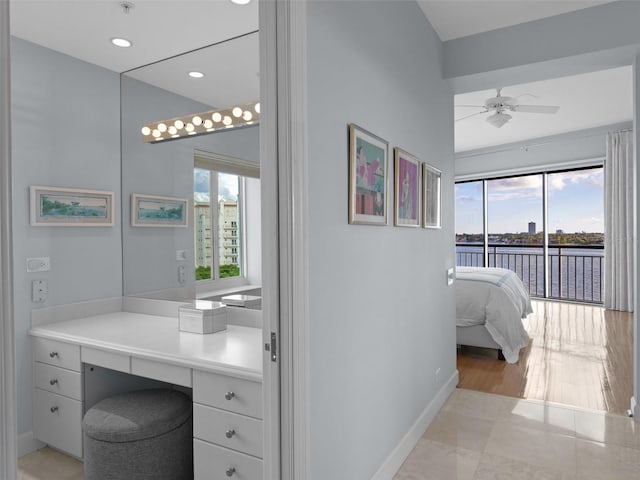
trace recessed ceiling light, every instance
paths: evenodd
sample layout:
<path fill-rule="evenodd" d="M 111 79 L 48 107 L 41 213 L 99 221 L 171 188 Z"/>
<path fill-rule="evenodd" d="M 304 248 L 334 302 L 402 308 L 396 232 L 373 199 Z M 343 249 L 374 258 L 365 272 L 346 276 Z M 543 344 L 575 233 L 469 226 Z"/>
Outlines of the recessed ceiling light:
<path fill-rule="evenodd" d="M 124 48 L 127 48 L 132 46 L 132 42 L 128 40 L 121 38 L 111 38 L 111 43 L 116 46 Z"/>
<path fill-rule="evenodd" d="M 192 71 L 188 72 L 188 75 L 193 78 L 202 78 L 205 76 L 204 73 L 197 71 Z"/>
<path fill-rule="evenodd" d="M 230 0 L 231 2 L 237 5 L 246 5 L 250 3 L 252 1 L 250 0 Z"/>

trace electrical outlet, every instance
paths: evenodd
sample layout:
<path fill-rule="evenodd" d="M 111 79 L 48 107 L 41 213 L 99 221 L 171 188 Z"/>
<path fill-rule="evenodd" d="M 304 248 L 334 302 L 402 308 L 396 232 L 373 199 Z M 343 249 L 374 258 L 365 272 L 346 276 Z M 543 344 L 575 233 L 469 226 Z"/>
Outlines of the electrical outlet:
<path fill-rule="evenodd" d="M 185 282 L 185 266 L 183 265 L 179 265 L 178 268 L 178 280 L 179 284 L 184 284 Z"/>
<path fill-rule="evenodd" d="M 42 303 L 46 300 L 48 293 L 48 284 L 47 280 L 42 279 L 38 280 L 32 280 L 32 301 L 35 303 Z"/>
<path fill-rule="evenodd" d="M 449 286 L 453 284 L 455 279 L 454 268 L 450 268 L 448 269 L 447 270 L 447 285 Z"/>

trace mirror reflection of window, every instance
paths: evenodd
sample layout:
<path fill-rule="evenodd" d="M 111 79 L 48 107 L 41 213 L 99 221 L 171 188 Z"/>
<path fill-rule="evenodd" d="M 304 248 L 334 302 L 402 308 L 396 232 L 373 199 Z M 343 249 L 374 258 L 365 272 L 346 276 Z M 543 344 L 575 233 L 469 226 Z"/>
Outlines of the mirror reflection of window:
<path fill-rule="evenodd" d="M 197 281 L 204 280 L 216 280 L 222 278 L 243 276 L 241 256 L 242 252 L 242 196 L 244 177 L 237 175 L 199 168 L 194 168 L 194 208 L 195 230 L 195 276 Z"/>

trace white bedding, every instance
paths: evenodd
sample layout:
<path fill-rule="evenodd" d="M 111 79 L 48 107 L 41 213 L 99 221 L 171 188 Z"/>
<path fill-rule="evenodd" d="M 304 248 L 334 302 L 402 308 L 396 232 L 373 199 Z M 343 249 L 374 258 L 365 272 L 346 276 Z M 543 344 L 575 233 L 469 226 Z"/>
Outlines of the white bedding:
<path fill-rule="evenodd" d="M 468 326 L 484 324 L 490 335 L 501 348 L 506 361 L 510 363 L 517 362 L 520 349 L 527 345 L 529 338 L 521 320 L 533 311 L 529 295 L 521 281 L 513 271 L 500 268 L 456 267 L 456 308 L 457 326 Z"/>

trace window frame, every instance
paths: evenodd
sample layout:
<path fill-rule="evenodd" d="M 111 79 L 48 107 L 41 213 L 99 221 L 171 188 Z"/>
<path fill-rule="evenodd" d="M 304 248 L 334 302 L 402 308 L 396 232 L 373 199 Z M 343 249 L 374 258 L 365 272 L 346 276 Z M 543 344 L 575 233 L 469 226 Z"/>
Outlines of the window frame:
<path fill-rule="evenodd" d="M 197 294 L 209 291 L 248 285 L 247 272 L 247 266 L 246 197 L 246 177 L 259 178 L 259 166 L 253 162 L 224 155 L 194 150 L 194 169 L 206 170 L 210 172 L 210 197 L 209 201 L 212 243 L 212 278 L 199 280 L 194 280 Z M 213 203 L 213 199 L 217 199 L 219 173 L 234 175 L 238 176 L 238 222 L 237 226 L 239 242 L 234 247 L 240 249 L 239 253 L 233 255 L 239 257 L 237 263 L 240 268 L 240 276 L 219 278 L 220 259 L 219 254 L 219 236 L 220 232 L 218 208 L 218 202 Z M 197 269 L 195 249 L 194 243 L 194 264 Z"/>

